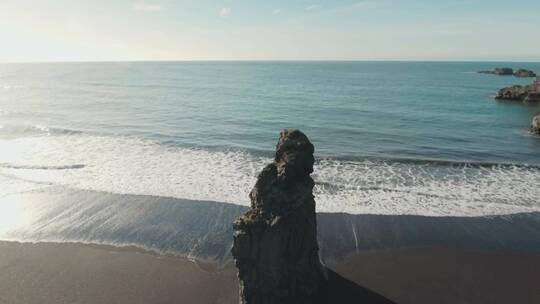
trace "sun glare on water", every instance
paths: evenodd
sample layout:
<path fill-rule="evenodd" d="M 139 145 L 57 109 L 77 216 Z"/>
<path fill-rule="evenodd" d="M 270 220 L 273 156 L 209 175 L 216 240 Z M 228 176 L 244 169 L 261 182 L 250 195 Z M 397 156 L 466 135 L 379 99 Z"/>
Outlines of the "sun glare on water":
<path fill-rule="evenodd" d="M 21 205 L 12 199 L 6 199 L 2 198 L 0 201 L 0 234 L 5 233 L 18 227 L 24 224 L 25 220 L 24 210 Z"/>
<path fill-rule="evenodd" d="M 22 147 L 15 147 L 9 144 L 10 140 L 0 140 L 0 222 L 0 235 L 23 225 L 26 217 L 24 207 L 22 203 L 17 196 L 9 195 L 25 189 L 23 187 L 26 183 L 8 178 L 9 175 L 4 176 L 5 172 L 4 173 L 5 168 L 15 165 L 22 160 L 22 149 L 28 149 L 29 145 L 22 145 Z"/>

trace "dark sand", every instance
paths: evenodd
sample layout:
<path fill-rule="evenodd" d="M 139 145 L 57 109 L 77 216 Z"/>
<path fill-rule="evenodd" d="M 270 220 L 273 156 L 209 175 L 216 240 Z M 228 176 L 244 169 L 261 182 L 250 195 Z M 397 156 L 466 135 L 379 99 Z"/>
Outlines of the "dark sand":
<path fill-rule="evenodd" d="M 73 244 L 53 244 L 49 243 L 27 244 L 0 242 L 0 304 L 29 304 L 92 303 L 96 304 L 123 303 L 129 304 L 146 303 L 235 303 L 237 299 L 237 283 L 235 277 L 235 269 L 229 268 L 219 272 L 202 270 L 199 266 L 187 259 L 167 256 L 161 256 L 133 248 L 120 248 L 108 246 Z"/>
<path fill-rule="evenodd" d="M 97 245 L 40 243 L 36 244 L 0 242 L 0 303 L 40 303 L 134 303 L 237 303 L 238 290 L 235 269 L 230 265 L 219 271 L 208 265 L 199 265 L 180 257 L 164 256 L 129 247 L 125 248 Z M 481 251 L 428 247 L 366 251 L 360 252 L 342 261 L 327 264 L 338 274 L 331 273 L 333 284 L 330 294 L 338 292 L 381 300 L 368 289 L 399 303 L 429 304 L 456 303 L 514 303 L 527 304 L 540 303 L 540 255 L 534 254 Z M 332 303 L 345 303 L 339 300 Z"/>
<path fill-rule="evenodd" d="M 365 287 L 378 292 L 401 304 L 414 304 L 424 303 L 428 304 L 489 303 L 514 303 L 527 304 L 540 303 L 540 255 L 504 252 L 479 251 L 436 247 L 419 247 L 388 250 L 367 251 L 358 253 L 341 263 L 332 263 L 328 265 L 337 272 Z"/>

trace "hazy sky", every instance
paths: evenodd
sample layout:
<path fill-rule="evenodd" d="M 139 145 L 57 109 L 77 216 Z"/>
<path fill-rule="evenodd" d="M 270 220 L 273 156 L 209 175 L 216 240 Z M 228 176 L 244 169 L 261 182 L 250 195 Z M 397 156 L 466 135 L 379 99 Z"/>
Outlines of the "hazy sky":
<path fill-rule="evenodd" d="M 449 60 L 540 60 L 540 0 L 364 0 L 287 0 L 269 1 L 247 0 L 212 1 L 208 0 L 154 0 L 150 1 L 108 0 L 0 0 L 0 62 L 27 61 L 172 60 L 269 59 L 338 59 L 359 60 L 382 59 Z"/>

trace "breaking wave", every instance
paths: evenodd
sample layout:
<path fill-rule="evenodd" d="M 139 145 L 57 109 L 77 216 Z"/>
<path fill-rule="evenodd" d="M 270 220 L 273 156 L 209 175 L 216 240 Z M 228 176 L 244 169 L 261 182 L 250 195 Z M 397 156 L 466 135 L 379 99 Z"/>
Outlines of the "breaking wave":
<path fill-rule="evenodd" d="M 29 182 L 68 186 L 77 189 L 95 190 L 121 194 L 136 194 L 171 197 L 203 201 L 214 201 L 249 206 L 248 194 L 261 168 L 270 161 L 270 157 L 259 157 L 245 151 L 214 151 L 162 145 L 152 141 L 131 137 L 97 136 L 85 134 L 44 129 L 52 135 L 0 140 L 0 172 L 4 177 L 0 191 L 0 196 L 13 192 L 5 179 L 15 178 Z M 313 177 L 316 182 L 315 192 L 318 212 L 341 212 L 355 214 L 408 214 L 438 216 L 476 216 L 540 211 L 540 187 L 540 169 L 531 166 L 504 164 L 451 163 L 440 161 L 391 161 L 367 159 L 349 160 L 326 158 L 317 160 Z"/>
<path fill-rule="evenodd" d="M 14 165 L 7 163 L 0 163 L 0 168 L 13 169 L 24 169 L 45 170 L 61 170 L 80 169 L 85 167 L 85 165 L 83 164 L 66 165 L 50 166 L 32 166 L 18 165 Z"/>
<path fill-rule="evenodd" d="M 8 124 L 6 125 L 0 125 L 0 139 L 2 138 L 7 139 L 25 137 L 47 136 L 64 135 L 76 135 L 83 133 L 80 131 L 68 129 L 48 127 L 43 125 L 35 125 L 31 126 L 17 125 Z M 0 116 L 2 115 L 0 111 Z"/>

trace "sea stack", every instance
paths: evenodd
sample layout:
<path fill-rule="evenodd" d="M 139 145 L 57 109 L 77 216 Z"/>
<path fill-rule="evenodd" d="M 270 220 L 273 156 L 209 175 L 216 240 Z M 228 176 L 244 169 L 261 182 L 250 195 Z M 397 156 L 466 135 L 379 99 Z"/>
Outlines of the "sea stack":
<path fill-rule="evenodd" d="M 325 275 L 318 254 L 315 202 L 313 194 L 314 182 L 310 175 L 313 171 L 314 157 L 314 147 L 305 134 L 298 130 L 286 129 L 280 132 L 274 161 L 266 166 L 259 175 L 255 185 L 250 194 L 251 208 L 234 222 L 234 241 L 232 251 L 238 271 L 240 286 L 240 304 L 264 304 L 313 303 L 325 280 Z"/>

